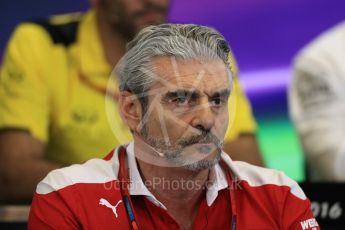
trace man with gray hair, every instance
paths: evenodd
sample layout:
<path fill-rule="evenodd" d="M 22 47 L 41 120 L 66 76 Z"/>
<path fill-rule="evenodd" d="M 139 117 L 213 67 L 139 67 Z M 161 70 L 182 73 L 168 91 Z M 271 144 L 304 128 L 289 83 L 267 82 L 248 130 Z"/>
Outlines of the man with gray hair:
<path fill-rule="evenodd" d="M 192 25 L 163 24 L 158 26 L 151 26 L 144 29 L 129 43 L 127 52 L 115 68 L 115 75 L 119 77 L 120 86 L 119 105 L 122 118 L 133 134 L 133 141 L 126 146 L 119 146 L 104 159 L 92 159 L 81 165 L 76 165 L 52 171 L 38 186 L 32 204 L 29 223 L 29 229 L 179 229 L 300 229 L 320 229 L 310 210 L 310 203 L 296 182 L 279 172 L 254 166 L 241 162 L 233 162 L 227 154 L 221 150 L 229 119 L 228 100 L 231 90 L 232 78 L 228 60 L 229 47 L 225 39 L 216 31 L 207 27 Z"/>
<path fill-rule="evenodd" d="M 84 162 L 91 158 L 100 157 L 115 146 L 130 142 L 133 137 L 117 111 L 111 110 L 111 126 L 105 111 L 105 92 L 111 71 L 126 51 L 126 44 L 144 27 L 163 23 L 167 20 L 172 1 L 168 0 L 89 0 L 91 8 L 85 13 L 55 15 L 46 19 L 23 22 L 16 27 L 8 43 L 0 70 L 0 202 L 30 203 L 36 185 L 50 171 L 73 164 Z M 224 139 L 224 148 L 234 160 L 242 160 L 260 166 L 264 165 L 256 138 L 257 127 L 250 104 L 240 84 L 234 56 L 229 55 L 233 76 L 233 92 L 229 101 L 233 110 L 227 133 Z M 109 107 L 117 107 L 119 90 L 117 86 L 106 98 Z"/>

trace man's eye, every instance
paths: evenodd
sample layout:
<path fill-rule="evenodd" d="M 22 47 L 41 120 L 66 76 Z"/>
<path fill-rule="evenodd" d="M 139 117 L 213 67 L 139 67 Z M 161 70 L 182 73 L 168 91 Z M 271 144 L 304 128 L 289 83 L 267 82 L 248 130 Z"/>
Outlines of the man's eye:
<path fill-rule="evenodd" d="M 190 100 L 186 97 L 178 97 L 176 98 L 171 100 L 173 103 L 179 106 L 184 106 L 188 105 L 189 101 Z"/>
<path fill-rule="evenodd" d="M 213 98 L 211 101 L 211 106 L 217 106 L 217 107 L 221 106 L 225 103 L 224 99 L 220 98 Z"/>

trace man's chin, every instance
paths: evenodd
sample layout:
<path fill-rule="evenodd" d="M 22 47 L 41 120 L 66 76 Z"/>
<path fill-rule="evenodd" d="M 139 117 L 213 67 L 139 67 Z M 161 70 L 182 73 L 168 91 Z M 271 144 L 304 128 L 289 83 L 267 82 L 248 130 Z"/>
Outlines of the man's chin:
<path fill-rule="evenodd" d="M 189 164 L 186 164 L 182 167 L 189 170 L 192 171 L 196 172 L 205 170 L 213 168 L 220 160 L 221 156 L 220 151 L 219 153 L 215 153 L 218 154 L 214 157 L 216 158 L 210 159 L 206 158 Z"/>

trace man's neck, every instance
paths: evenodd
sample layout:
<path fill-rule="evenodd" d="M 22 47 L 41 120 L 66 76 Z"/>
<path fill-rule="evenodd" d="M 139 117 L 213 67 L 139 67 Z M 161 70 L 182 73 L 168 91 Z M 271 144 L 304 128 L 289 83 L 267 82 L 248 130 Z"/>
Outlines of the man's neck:
<path fill-rule="evenodd" d="M 105 57 L 107 61 L 110 66 L 115 66 L 120 59 L 125 53 L 126 45 L 127 42 L 120 33 L 119 33 L 103 18 L 104 16 L 98 12 L 96 14 L 98 31 L 99 33 L 102 46 Z"/>
<path fill-rule="evenodd" d="M 206 190 L 204 189 L 208 180 L 210 171 L 209 169 L 198 172 L 194 172 L 184 168 L 162 167 L 156 166 L 137 159 L 139 171 L 144 182 L 152 194 L 162 203 L 166 206 L 168 212 L 183 229 L 191 229 L 198 211 L 201 202 L 204 198 Z"/>

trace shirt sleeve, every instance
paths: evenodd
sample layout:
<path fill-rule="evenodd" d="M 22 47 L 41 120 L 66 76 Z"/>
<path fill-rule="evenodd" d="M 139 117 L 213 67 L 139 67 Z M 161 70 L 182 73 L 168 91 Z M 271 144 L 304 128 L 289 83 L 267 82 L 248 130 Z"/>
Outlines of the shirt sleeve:
<path fill-rule="evenodd" d="M 0 129 L 21 129 L 29 131 L 35 137 L 43 142 L 47 142 L 47 129 L 49 121 L 49 101 L 48 88 L 46 80 L 47 76 L 43 76 L 47 67 L 48 69 L 47 60 L 49 56 L 45 56 L 50 44 L 50 39 L 48 34 L 41 28 L 37 25 L 30 23 L 25 23 L 18 26 L 10 39 L 6 49 L 0 74 Z"/>
<path fill-rule="evenodd" d="M 52 192 L 48 194 L 35 194 L 33 199 L 29 216 L 28 228 L 29 230 L 42 229 L 54 229 L 58 230 L 62 229 L 71 230 L 81 229 L 78 222 L 77 223 L 75 215 L 69 206 L 68 208 L 67 202 L 63 198 L 58 192 Z"/>
<path fill-rule="evenodd" d="M 297 183 L 290 189 L 296 191 L 300 191 L 299 193 L 305 197 L 302 197 L 298 197 L 290 191 L 287 195 L 283 205 L 282 220 L 282 229 L 293 230 L 308 230 L 306 229 L 315 230 L 319 230 L 320 228 L 317 221 L 314 217 L 314 215 L 311 209 L 311 204 L 309 200 L 305 196 L 300 186 Z"/>
<path fill-rule="evenodd" d="M 228 107 L 229 107 L 229 124 L 227 132 L 225 136 L 225 142 L 230 141 L 235 139 L 242 134 L 256 134 L 256 124 L 255 119 L 253 115 L 251 106 L 244 92 L 243 91 L 238 78 L 238 71 L 236 62 L 234 56 L 229 52 L 229 58 L 230 68 L 233 75 L 233 86 L 231 95 L 230 95 Z"/>
<path fill-rule="evenodd" d="M 307 157 L 312 174 L 311 177 L 318 180 L 324 180 L 345 181 L 345 176 L 345 144 L 344 140 L 345 134 L 345 110 L 342 77 L 335 75 L 335 71 L 329 71 L 326 67 L 326 63 L 301 56 L 296 61 L 293 80 L 289 90 L 289 100 L 290 114 L 300 136 L 304 151 Z"/>

